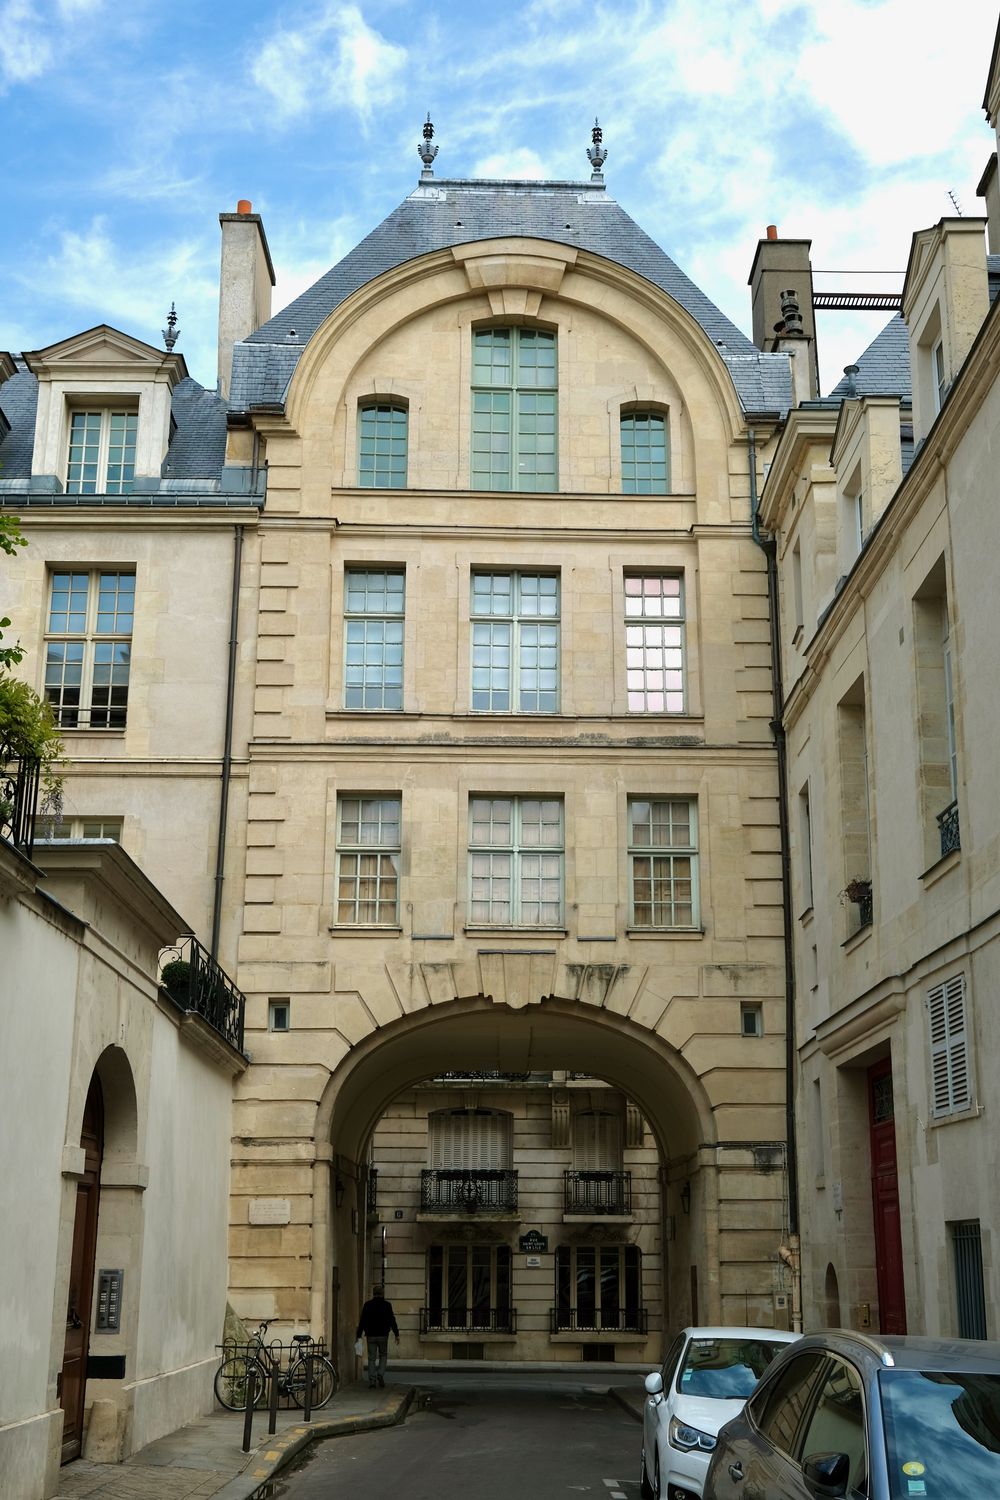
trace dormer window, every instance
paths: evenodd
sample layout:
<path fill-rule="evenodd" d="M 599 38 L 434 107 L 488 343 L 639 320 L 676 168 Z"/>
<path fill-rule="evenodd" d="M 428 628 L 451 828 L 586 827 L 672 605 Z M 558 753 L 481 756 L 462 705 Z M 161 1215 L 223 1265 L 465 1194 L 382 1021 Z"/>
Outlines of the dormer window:
<path fill-rule="evenodd" d="M 138 413 L 134 411 L 98 410 L 73 410 L 70 415 L 66 492 L 72 494 L 99 494 L 118 495 L 131 493 L 133 485 L 138 425 Z"/>
<path fill-rule="evenodd" d="M 931 355 L 932 387 L 936 412 L 940 410 L 943 404 L 947 386 L 943 341 L 939 337 L 932 346 Z"/>

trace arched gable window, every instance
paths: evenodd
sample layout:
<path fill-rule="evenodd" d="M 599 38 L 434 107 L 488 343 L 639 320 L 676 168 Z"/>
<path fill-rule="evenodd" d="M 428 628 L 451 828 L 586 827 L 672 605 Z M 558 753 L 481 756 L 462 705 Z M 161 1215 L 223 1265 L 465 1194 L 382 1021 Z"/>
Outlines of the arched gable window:
<path fill-rule="evenodd" d="M 407 481 L 408 411 L 406 404 L 400 401 L 376 400 L 359 404 L 358 457 L 358 484 L 363 487 L 381 487 L 404 488 Z"/>
<path fill-rule="evenodd" d="M 669 438 L 666 412 L 661 409 L 631 407 L 622 410 L 620 420 L 622 480 L 622 492 L 628 494 L 664 494 L 670 491 L 669 455 Z"/>
<path fill-rule="evenodd" d="M 474 489 L 554 492 L 557 484 L 556 437 L 557 411 L 557 350 L 555 333 L 534 328 L 494 327 L 473 330 L 472 421 L 471 483 Z"/>

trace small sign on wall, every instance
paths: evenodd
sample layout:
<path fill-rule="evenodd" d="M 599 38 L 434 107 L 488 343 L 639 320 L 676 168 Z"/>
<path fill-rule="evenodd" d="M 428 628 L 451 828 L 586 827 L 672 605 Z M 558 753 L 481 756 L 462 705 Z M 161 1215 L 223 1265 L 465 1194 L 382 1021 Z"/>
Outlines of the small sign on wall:
<path fill-rule="evenodd" d="M 290 1223 L 290 1201 L 286 1199 L 266 1198 L 256 1198 L 249 1201 L 249 1223 L 253 1225 L 286 1225 Z"/>
<path fill-rule="evenodd" d="M 541 1268 L 542 1264 L 542 1260 L 540 1255 L 527 1255 L 525 1263 L 527 1268 Z"/>

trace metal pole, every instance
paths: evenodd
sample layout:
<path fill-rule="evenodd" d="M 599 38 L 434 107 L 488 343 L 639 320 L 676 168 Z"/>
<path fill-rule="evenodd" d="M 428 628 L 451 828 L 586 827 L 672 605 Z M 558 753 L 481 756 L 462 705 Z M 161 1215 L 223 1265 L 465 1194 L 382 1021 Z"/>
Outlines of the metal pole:
<path fill-rule="evenodd" d="M 226 697 L 219 816 L 211 941 L 210 950 L 212 959 L 217 961 L 221 934 L 222 906 L 229 796 L 232 765 L 232 745 L 236 670 L 237 666 L 239 599 L 243 530 L 241 525 L 236 525 L 234 535 L 233 569 Z"/>
<path fill-rule="evenodd" d="M 305 1355 L 306 1379 L 306 1386 L 304 1400 L 304 1421 L 308 1423 L 311 1419 L 313 1368 L 312 1350 Z"/>
<path fill-rule="evenodd" d="M 242 1450 L 247 1453 L 251 1451 L 254 1404 L 256 1393 L 256 1367 L 253 1361 L 248 1358 L 246 1364 L 245 1411 Z"/>
<path fill-rule="evenodd" d="M 279 1378 L 279 1372 L 277 1364 L 272 1366 L 270 1377 L 269 1421 L 268 1430 L 269 1435 L 274 1435 L 276 1431 L 276 1424 L 278 1404 Z"/>

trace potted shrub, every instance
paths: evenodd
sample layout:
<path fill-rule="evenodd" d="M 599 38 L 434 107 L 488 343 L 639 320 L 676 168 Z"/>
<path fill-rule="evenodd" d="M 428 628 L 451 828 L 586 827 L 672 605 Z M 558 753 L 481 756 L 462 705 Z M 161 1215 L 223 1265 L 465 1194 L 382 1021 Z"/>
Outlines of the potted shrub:
<path fill-rule="evenodd" d="M 160 974 L 160 982 L 175 1003 L 184 1008 L 188 1008 L 190 999 L 191 964 L 186 960 L 176 959 L 164 964 Z"/>

